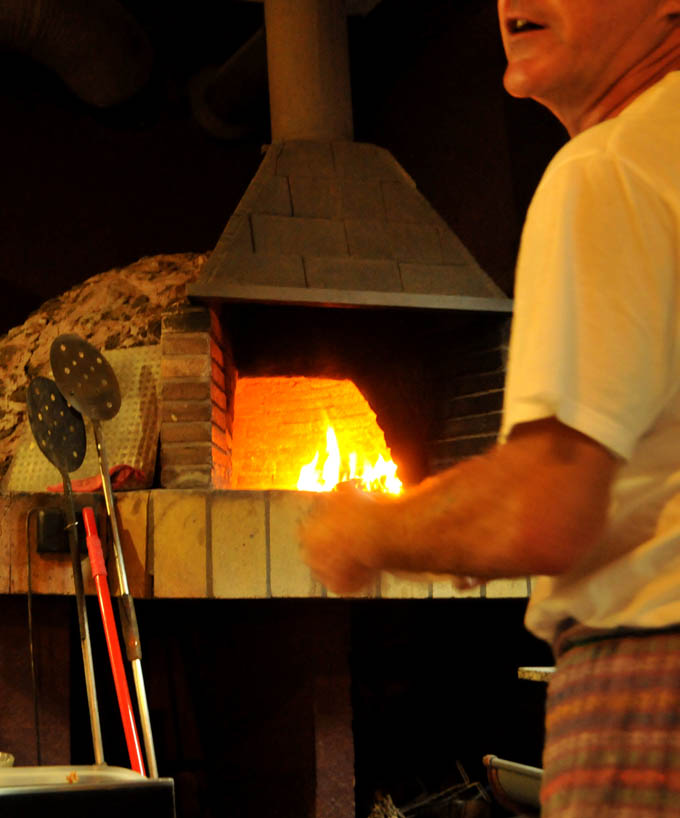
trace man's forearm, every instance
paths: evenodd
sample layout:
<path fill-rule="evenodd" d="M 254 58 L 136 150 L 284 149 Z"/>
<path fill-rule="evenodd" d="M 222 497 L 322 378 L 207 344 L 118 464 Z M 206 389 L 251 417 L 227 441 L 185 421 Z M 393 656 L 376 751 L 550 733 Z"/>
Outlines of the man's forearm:
<path fill-rule="evenodd" d="M 552 419 L 524 425 L 507 443 L 429 479 L 395 499 L 373 499 L 351 494 L 329 498 L 327 509 L 303 531 L 303 545 L 309 564 L 326 584 L 337 574 L 339 583 L 359 581 L 360 574 L 366 580 L 379 571 L 491 577 L 562 573 L 594 545 L 605 524 L 610 488 L 617 461 L 593 441 Z"/>
<path fill-rule="evenodd" d="M 562 573 L 596 542 L 605 524 L 611 480 L 616 467 L 615 460 L 595 443 L 556 422 L 540 422 L 483 455 L 464 462 L 418 486 L 393 503 L 377 504 L 375 511 L 384 524 L 374 523 L 376 563 L 387 570 L 422 571 L 490 577 Z"/>

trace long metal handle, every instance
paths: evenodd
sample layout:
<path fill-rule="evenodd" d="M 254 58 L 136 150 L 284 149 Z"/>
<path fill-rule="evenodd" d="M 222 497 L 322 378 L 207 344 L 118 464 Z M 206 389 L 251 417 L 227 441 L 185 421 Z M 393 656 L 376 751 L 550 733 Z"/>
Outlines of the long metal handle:
<path fill-rule="evenodd" d="M 145 769 L 126 676 L 107 581 L 107 570 L 92 508 L 85 507 L 82 514 L 86 532 L 86 539 L 92 574 L 96 584 L 100 608 L 117 698 L 121 715 L 122 723 L 132 769 L 145 776 Z"/>
<path fill-rule="evenodd" d="M 76 598 L 81 647 L 95 760 L 96 764 L 101 765 L 105 763 L 97 697 L 93 660 L 82 574 L 77 533 L 77 523 L 69 474 L 65 471 L 62 475 L 66 504 L 67 528 Z"/>
<path fill-rule="evenodd" d="M 147 766 L 151 778 L 158 778 L 158 773 L 155 752 L 141 661 L 141 647 L 133 597 L 130 595 L 117 521 L 114 499 L 107 460 L 103 444 L 100 421 L 93 419 L 92 421 L 104 497 L 112 532 L 115 564 L 120 591 L 119 610 L 127 657 L 131 662 L 141 725 L 146 753 Z"/>

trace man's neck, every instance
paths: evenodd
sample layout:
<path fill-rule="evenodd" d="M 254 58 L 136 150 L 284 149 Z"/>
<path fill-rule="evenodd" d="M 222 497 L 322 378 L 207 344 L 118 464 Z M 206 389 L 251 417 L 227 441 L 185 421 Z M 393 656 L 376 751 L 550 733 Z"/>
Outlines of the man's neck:
<path fill-rule="evenodd" d="M 663 79 L 667 74 L 680 69 L 680 59 L 676 56 L 671 60 L 664 60 L 659 63 L 656 71 L 646 73 L 644 77 L 633 74 L 627 76 L 608 94 L 603 97 L 591 108 L 583 113 L 579 121 L 575 123 L 575 130 L 573 134 L 568 125 L 567 128 L 572 136 L 598 123 L 616 116 L 631 104 L 640 95 Z"/>
<path fill-rule="evenodd" d="M 585 103 L 571 104 L 566 99 L 553 105 L 544 103 L 560 120 L 572 137 L 589 128 L 620 113 L 643 93 L 673 71 L 680 70 L 680 29 L 676 29 L 674 35 L 639 64 L 634 66 L 614 84 L 606 89 L 592 100 Z"/>

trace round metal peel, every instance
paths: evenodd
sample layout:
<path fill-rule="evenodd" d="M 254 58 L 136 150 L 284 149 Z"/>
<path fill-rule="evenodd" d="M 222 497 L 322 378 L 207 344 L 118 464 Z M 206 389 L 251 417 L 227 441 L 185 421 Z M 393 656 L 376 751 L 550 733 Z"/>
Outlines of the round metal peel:
<path fill-rule="evenodd" d="M 121 398 L 118 381 L 112 367 L 100 352 L 88 342 L 74 334 L 65 334 L 60 336 L 53 342 L 50 353 L 50 359 L 53 375 L 59 387 L 70 403 L 84 415 L 97 420 L 108 420 L 116 416 L 120 408 Z"/>
<path fill-rule="evenodd" d="M 86 436 L 84 423 L 81 414 L 68 404 L 54 381 L 45 377 L 36 377 L 30 383 L 27 392 L 27 410 L 30 427 L 39 447 L 48 460 L 60 471 L 63 484 L 68 537 L 77 607 L 82 654 L 95 759 L 96 764 L 104 764 L 104 756 L 89 629 L 77 534 L 75 509 L 69 473 L 76 470 L 82 463 L 86 452 Z"/>
<path fill-rule="evenodd" d="M 50 352 L 50 360 L 55 381 L 70 403 L 92 422 L 100 473 L 107 512 L 111 527 L 115 564 L 120 592 L 118 599 L 120 616 L 127 656 L 132 668 L 149 773 L 152 778 L 158 777 L 154 745 L 141 660 L 141 645 L 133 597 L 130 593 L 118 525 L 114 498 L 101 426 L 101 421 L 112 419 L 118 413 L 121 403 L 120 389 L 115 373 L 103 354 L 83 338 L 74 334 L 62 334 L 53 341 Z"/>
<path fill-rule="evenodd" d="M 67 403 L 54 381 L 45 377 L 36 377 L 31 381 L 27 394 L 28 417 L 33 435 L 39 447 L 48 460 L 53 463 L 61 473 L 75 471 L 82 464 L 86 451 L 86 436 L 84 423 L 81 414 Z"/>

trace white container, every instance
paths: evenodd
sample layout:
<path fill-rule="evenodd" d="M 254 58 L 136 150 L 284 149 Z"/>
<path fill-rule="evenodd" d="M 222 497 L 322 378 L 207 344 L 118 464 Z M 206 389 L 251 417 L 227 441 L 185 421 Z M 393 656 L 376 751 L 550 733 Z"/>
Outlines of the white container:
<path fill-rule="evenodd" d="M 126 784 L 149 781 L 144 776 L 132 770 L 115 766 L 99 765 L 82 766 L 78 765 L 71 766 L 63 765 L 23 766 L 9 767 L 0 769 L 0 796 L 3 788 L 50 788 L 105 785 L 109 786 L 116 783 L 122 783 Z"/>

